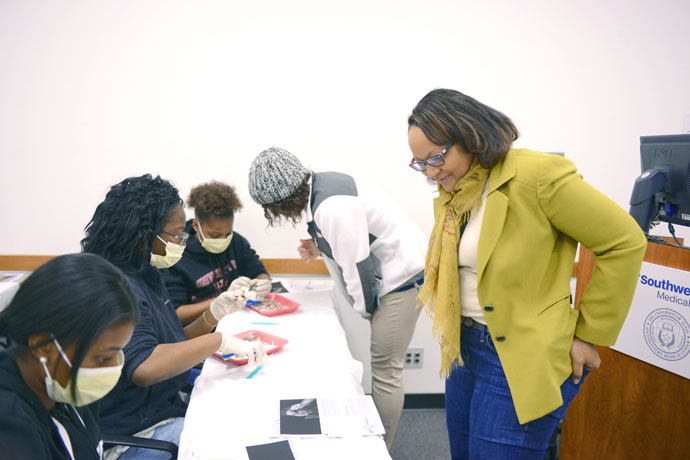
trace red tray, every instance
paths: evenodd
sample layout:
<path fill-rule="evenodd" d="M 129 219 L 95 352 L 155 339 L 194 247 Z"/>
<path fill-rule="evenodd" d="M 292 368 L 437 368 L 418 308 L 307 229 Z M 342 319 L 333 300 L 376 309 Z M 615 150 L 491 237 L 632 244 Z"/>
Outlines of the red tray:
<path fill-rule="evenodd" d="M 270 293 L 265 296 L 266 300 L 267 299 L 273 300 L 285 307 L 277 310 L 265 311 L 261 309 L 259 305 L 246 305 L 250 308 L 254 310 L 260 314 L 266 316 L 274 316 L 294 312 L 300 305 L 300 304 L 279 294 L 275 293 Z"/>
<path fill-rule="evenodd" d="M 289 340 L 279 337 L 257 330 L 249 330 L 235 335 L 233 336 L 243 339 L 252 335 L 254 335 L 263 342 L 267 354 L 273 353 L 282 349 L 284 345 L 288 343 Z M 238 358 L 234 356 L 227 358 L 223 358 L 221 352 L 215 352 L 213 356 L 236 365 L 243 365 L 248 363 L 248 356 Z"/>

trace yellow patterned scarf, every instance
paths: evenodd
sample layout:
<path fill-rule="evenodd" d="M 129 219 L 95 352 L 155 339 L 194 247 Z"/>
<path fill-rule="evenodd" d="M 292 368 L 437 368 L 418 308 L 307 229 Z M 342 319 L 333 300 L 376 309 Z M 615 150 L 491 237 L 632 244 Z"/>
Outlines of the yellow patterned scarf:
<path fill-rule="evenodd" d="M 481 196 L 489 174 L 489 169 L 484 168 L 475 160 L 469 171 L 457 183 L 452 193 L 448 193 L 439 185 L 440 196 L 435 204 L 435 223 L 431 235 L 427 254 L 424 275 L 424 284 L 417 298 L 419 304 L 424 305 L 428 316 L 433 316 L 433 334 L 440 344 L 442 358 L 440 375 L 447 379 L 450 375 L 457 359 L 462 366 L 460 355 L 461 306 L 458 260 L 458 250 L 462 225 L 468 220 L 472 209 L 480 204 Z"/>

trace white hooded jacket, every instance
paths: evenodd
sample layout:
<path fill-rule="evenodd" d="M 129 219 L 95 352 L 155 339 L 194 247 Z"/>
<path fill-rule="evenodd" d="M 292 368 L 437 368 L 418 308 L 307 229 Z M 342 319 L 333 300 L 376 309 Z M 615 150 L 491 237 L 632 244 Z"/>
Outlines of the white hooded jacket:
<path fill-rule="evenodd" d="M 308 232 L 315 241 L 334 280 L 343 288 L 356 311 L 365 318 L 369 318 L 378 306 L 378 298 L 416 281 L 422 278 L 428 241 L 420 230 L 400 208 L 377 193 L 358 187 L 351 175 L 334 172 L 312 173 L 311 192 L 307 214 Z"/>

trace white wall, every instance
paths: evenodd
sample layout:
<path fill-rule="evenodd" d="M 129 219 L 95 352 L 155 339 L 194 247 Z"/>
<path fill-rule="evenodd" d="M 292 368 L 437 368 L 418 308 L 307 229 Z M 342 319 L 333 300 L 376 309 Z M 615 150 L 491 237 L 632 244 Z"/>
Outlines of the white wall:
<path fill-rule="evenodd" d="M 627 209 L 630 190 L 639 170 L 639 135 L 680 133 L 684 115 L 690 113 L 690 4 L 687 0 L 529 1 L 352 0 L 347 2 L 265 0 L 258 2 L 156 0 L 104 2 L 68 0 L 53 2 L 0 0 L 0 215 L 3 219 L 0 254 L 52 254 L 78 251 L 82 230 L 110 186 L 128 176 L 151 172 L 172 180 L 185 198 L 192 185 L 215 178 L 235 184 L 246 206 L 235 222 L 263 257 L 296 257 L 297 238 L 307 235 L 304 226 L 266 230 L 260 208 L 251 202 L 247 190 L 247 171 L 254 154 L 273 144 L 291 150 L 316 170 L 339 170 L 374 183 L 398 202 L 427 234 L 432 226 L 429 186 L 406 165 L 410 157 L 406 141 L 406 117 L 417 101 L 435 86 L 458 89 L 510 115 L 523 135 L 516 145 L 564 153 L 575 162 L 586 179 Z M 678 229 L 688 239 L 688 229 Z"/>

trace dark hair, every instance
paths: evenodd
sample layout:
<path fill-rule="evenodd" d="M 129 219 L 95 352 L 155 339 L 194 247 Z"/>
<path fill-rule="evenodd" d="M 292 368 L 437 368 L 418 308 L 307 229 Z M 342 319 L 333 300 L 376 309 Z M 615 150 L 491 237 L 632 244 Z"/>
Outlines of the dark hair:
<path fill-rule="evenodd" d="M 418 126 L 430 141 L 438 145 L 444 145 L 452 141 L 458 143 L 465 151 L 478 157 L 479 163 L 485 167 L 492 167 L 507 154 L 512 144 L 519 136 L 519 132 L 510 119 L 502 113 L 458 91 L 447 89 L 434 89 L 421 99 L 413 110 L 408 119 L 408 129 L 414 126 Z"/>
<path fill-rule="evenodd" d="M 150 173 L 139 177 L 130 177 L 113 186 L 107 194 L 105 200 L 99 204 L 91 220 L 85 228 L 86 237 L 80 242 L 83 251 L 100 255 L 127 273 L 140 272 L 149 264 L 153 238 L 161 232 L 172 209 L 177 205 L 183 204 L 175 187 L 168 181 L 157 176 L 153 179 Z"/>
<path fill-rule="evenodd" d="M 234 187 L 221 182 L 213 181 L 192 187 L 188 200 L 187 205 L 193 208 L 197 219 L 205 221 L 211 216 L 223 218 L 232 217 L 234 213 L 241 209 L 242 205 Z"/>
<path fill-rule="evenodd" d="M 29 351 L 29 337 L 42 333 L 51 334 L 59 343 L 63 349 L 76 342 L 75 352 L 71 362 L 71 380 L 75 378 L 85 356 L 102 333 L 111 326 L 131 322 L 136 324 L 139 312 L 136 296 L 128 280 L 119 269 L 100 256 L 80 253 L 64 255 L 51 260 L 32 273 L 22 284 L 9 305 L 0 315 L 0 334 L 7 337 L 17 356 L 21 356 Z M 72 396 L 76 397 L 74 384 Z"/>
<path fill-rule="evenodd" d="M 295 192 L 283 200 L 272 203 L 262 205 L 265 217 L 268 221 L 268 225 L 272 226 L 280 224 L 283 218 L 287 221 L 292 221 L 294 227 L 301 219 L 302 213 L 308 205 L 310 193 L 309 179 L 312 173 L 307 173 L 301 185 L 299 185 Z"/>

